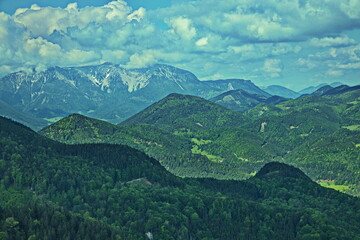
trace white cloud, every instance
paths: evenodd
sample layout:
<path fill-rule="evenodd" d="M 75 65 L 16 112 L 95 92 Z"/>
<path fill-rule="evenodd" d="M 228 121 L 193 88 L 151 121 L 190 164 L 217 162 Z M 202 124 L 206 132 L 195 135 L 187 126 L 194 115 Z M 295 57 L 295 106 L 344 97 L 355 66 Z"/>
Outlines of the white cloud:
<path fill-rule="evenodd" d="M 344 75 L 344 72 L 340 70 L 336 70 L 330 69 L 327 71 L 326 70 L 326 74 L 333 77 L 339 77 Z"/>
<path fill-rule="evenodd" d="M 342 36 L 340 37 L 331 37 L 317 38 L 313 38 L 309 40 L 309 44 L 312 46 L 317 47 L 332 47 L 345 46 L 354 45 L 356 44 L 356 40 L 352 39 L 347 36 Z"/>
<path fill-rule="evenodd" d="M 32 55 L 38 55 L 39 57 L 48 58 L 48 59 L 58 55 L 58 51 L 59 53 L 61 51 L 61 47 L 59 45 L 51 43 L 40 37 L 39 38 L 26 40 L 24 47 L 25 52 Z"/>
<path fill-rule="evenodd" d="M 204 0 L 176 5 L 167 9 L 159 10 L 159 16 L 166 18 L 174 18 L 174 16 L 182 16 L 185 12 L 187 19 L 191 20 L 194 27 L 213 34 L 219 34 L 223 37 L 230 37 L 244 42 L 255 41 L 302 41 L 314 37 L 322 37 L 328 35 L 340 33 L 346 30 L 350 30 L 360 27 L 360 15 L 357 6 L 359 1 L 355 0 L 347 0 L 347 4 L 342 1 L 324 1 L 314 0 L 304 1 L 290 0 L 282 1 L 270 0 L 266 1 L 248 0 L 244 0 L 240 1 L 236 0 L 220 1 L 214 0 Z M 350 14 L 352 8 L 356 9 L 354 13 Z"/>
<path fill-rule="evenodd" d="M 278 56 L 295 53 L 299 53 L 301 51 L 301 47 L 297 45 L 293 45 L 288 43 L 259 43 L 257 44 L 246 44 L 239 46 L 231 46 L 227 49 L 234 53 L 238 57 L 240 57 L 243 61 L 246 60 L 250 60 L 261 59 L 271 57 Z"/>
<path fill-rule="evenodd" d="M 281 73 L 283 70 L 283 66 L 281 62 L 281 60 L 277 59 L 267 59 L 264 61 L 263 70 L 264 72 L 268 74 L 271 78 L 275 78 L 279 77 Z"/>
<path fill-rule="evenodd" d="M 137 20 L 135 21 L 139 22 L 145 17 L 146 13 L 146 9 L 144 8 L 139 8 L 139 9 L 135 11 L 129 15 L 127 17 L 128 21 Z"/>
<path fill-rule="evenodd" d="M 101 59 L 101 63 L 108 62 L 113 63 L 124 62 L 128 58 L 128 54 L 125 51 L 121 50 L 102 50 L 101 53 L 102 57 Z"/>
<path fill-rule="evenodd" d="M 300 70 L 303 71 L 308 71 L 313 69 L 319 66 L 319 63 L 316 61 L 308 59 L 300 58 L 296 61 L 296 63 L 295 64 L 300 67 Z"/>
<path fill-rule="evenodd" d="M 150 50 L 145 50 L 147 51 L 143 51 L 140 53 L 136 53 L 131 56 L 129 62 L 123 67 L 132 68 L 141 68 L 146 67 L 155 63 L 156 63 L 156 60 L 154 56 L 154 52 Z"/>
<path fill-rule="evenodd" d="M 225 1 L 209 0 L 176 2 L 171 8 L 152 10 L 140 9 L 131 9 L 124 0 L 116 0 L 99 7 L 80 7 L 74 2 L 63 8 L 40 7 L 34 4 L 31 8 L 18 9 L 13 16 L 0 12 L 0 75 L 13 71 L 31 69 L 43 69 L 54 65 L 73 66 L 111 62 L 129 67 L 142 67 L 157 63 L 166 63 L 193 71 L 200 78 L 232 77 L 262 79 L 275 78 L 271 81 L 288 78 L 307 78 L 320 72 L 322 76 L 341 76 L 347 78 L 351 72 L 355 77 L 360 57 L 360 18 L 357 0 L 325 0 L 286 0 L 282 1 L 230 0 Z"/>
<path fill-rule="evenodd" d="M 198 47 L 204 46 L 208 44 L 208 37 L 204 37 L 202 38 L 197 41 L 196 41 L 195 45 L 196 43 L 196 46 L 200 46 Z"/>
<path fill-rule="evenodd" d="M 340 64 L 336 65 L 338 68 L 343 69 L 359 69 L 360 71 L 360 62 L 356 62 L 354 63 Z"/>
<path fill-rule="evenodd" d="M 146 17 L 146 11 L 143 7 L 134 11 L 122 0 L 117 0 L 100 7 L 90 7 L 78 8 L 77 3 L 71 3 L 65 8 L 40 7 L 34 4 L 29 8 L 18 9 L 12 17 L 0 11 L 0 52 L 1 56 L 0 63 L 2 65 L 0 75 L 21 69 L 24 67 L 41 69 L 57 65 L 64 66 L 74 66 L 98 63 L 109 61 L 116 63 L 125 63 L 129 61 L 129 57 L 142 50 L 141 42 L 146 42 L 145 39 L 150 39 L 154 29 L 153 25 L 148 21 L 143 21 Z"/>
<path fill-rule="evenodd" d="M 359 19 L 360 17 L 360 2 L 357 0 L 345 0 L 347 1 L 342 1 L 340 5 L 343 11 L 349 18 L 354 19 Z"/>
<path fill-rule="evenodd" d="M 179 17 L 173 18 L 169 20 L 169 23 L 173 29 L 173 32 L 179 36 L 183 39 L 188 40 L 190 40 L 195 37 L 196 33 L 196 29 L 193 27 L 192 26 L 192 21 L 189 19 L 181 16 Z"/>
<path fill-rule="evenodd" d="M 346 46 L 342 47 L 332 48 L 328 49 L 308 55 L 307 58 L 301 58 L 297 60 L 297 66 L 299 66 L 301 71 L 313 71 L 317 76 L 328 77 L 343 77 L 347 75 L 353 76 L 358 75 L 360 68 L 360 45 L 358 44 L 356 45 Z M 352 82 L 358 81 L 356 77 Z"/>

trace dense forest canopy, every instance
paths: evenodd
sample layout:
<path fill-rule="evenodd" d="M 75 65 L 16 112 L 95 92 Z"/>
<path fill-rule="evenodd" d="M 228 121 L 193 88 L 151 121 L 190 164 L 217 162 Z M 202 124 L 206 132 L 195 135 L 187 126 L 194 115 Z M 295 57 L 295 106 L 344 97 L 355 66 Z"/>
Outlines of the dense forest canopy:
<path fill-rule="evenodd" d="M 320 186 L 308 178 L 299 170 L 285 164 L 275 163 L 267 164 L 257 175 L 246 181 L 179 178 L 166 171 L 157 161 L 136 150 L 126 146 L 102 144 L 66 145 L 48 139 L 17 123 L 1 118 L 0 146 L 2 154 L 0 165 L 2 203 L 1 208 L 0 236 L 4 239 L 141 239 L 151 235 L 155 239 L 352 239 L 359 239 L 360 233 L 360 203 L 359 199 Z"/>

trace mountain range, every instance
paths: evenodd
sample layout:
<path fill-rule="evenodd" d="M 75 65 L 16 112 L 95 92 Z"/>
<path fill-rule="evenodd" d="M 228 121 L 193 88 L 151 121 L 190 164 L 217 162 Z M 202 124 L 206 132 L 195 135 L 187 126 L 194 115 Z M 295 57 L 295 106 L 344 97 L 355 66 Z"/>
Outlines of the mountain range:
<path fill-rule="evenodd" d="M 271 94 L 272 95 L 281 96 L 279 97 L 289 98 L 293 99 L 298 97 L 302 95 L 301 94 L 285 87 L 278 85 L 272 85 L 262 88 L 265 91 Z M 312 91 L 312 92 L 316 90 L 317 88 Z"/>
<path fill-rule="evenodd" d="M 360 86 L 349 86 L 338 83 L 318 87 L 309 92 L 297 93 L 281 86 L 258 87 L 248 80 L 232 79 L 213 81 L 200 81 L 192 73 L 166 65 L 158 65 L 141 69 L 125 69 L 112 63 L 96 66 L 65 68 L 52 68 L 42 72 L 9 74 L 0 80 L 0 113 L 17 121 L 0 116 L 0 239 L 217 239 L 221 240 L 250 239 L 258 240 L 273 239 L 360 239 Z"/>
<path fill-rule="evenodd" d="M 289 98 L 300 96 L 287 88 L 276 86 L 270 86 L 266 88 L 267 92 L 257 86 L 249 80 L 235 79 L 230 79 L 211 81 L 200 81 L 195 75 L 190 72 L 167 65 L 156 65 L 147 68 L 131 69 L 126 69 L 114 64 L 106 63 L 105 64 L 93 66 L 64 68 L 54 67 L 42 72 L 19 72 L 10 74 L 0 79 L 0 101 L 2 101 L 2 115 L 12 118 L 38 130 L 47 125 L 73 113 L 77 113 L 115 123 L 119 123 L 168 95 L 172 93 L 177 93 L 197 96 L 208 99 L 212 99 L 216 102 L 233 110 L 243 112 L 262 102 L 271 103 L 278 103 Z M 3 104 L 7 104 L 6 111 Z M 23 119 L 29 119 L 26 123 Z M 8 109 L 10 105 L 12 110 Z M 225 93 L 225 95 L 217 96 Z"/>
<path fill-rule="evenodd" d="M 252 108 L 261 103 L 276 104 L 289 100 L 289 99 L 278 96 L 272 96 L 268 97 L 264 95 L 253 94 L 241 89 L 236 90 L 231 90 L 221 94 L 213 98 L 208 99 L 212 101 L 229 109 L 243 113 L 244 112 Z"/>
<path fill-rule="evenodd" d="M 78 113 L 109 121 L 114 123 L 118 123 L 171 93 L 188 94 L 208 98 L 228 90 L 236 88 L 243 88 L 250 92 L 269 95 L 256 86 L 252 82 L 238 79 L 215 81 L 200 81 L 193 73 L 166 65 L 156 65 L 152 67 L 140 69 L 125 69 L 113 64 L 104 64 L 96 66 L 65 68 L 55 67 L 42 72 L 29 73 L 21 72 L 11 74 L 1 78 L 0 93 L 0 99 L 22 112 L 37 118 L 52 122 L 72 113 Z"/>
<path fill-rule="evenodd" d="M 314 92 L 318 89 L 327 85 L 331 86 L 332 87 L 337 87 L 343 85 L 342 83 L 338 82 L 334 82 L 329 84 L 323 83 L 319 84 L 316 86 L 311 86 L 301 90 L 297 93 L 301 94 L 299 95 L 310 94 Z"/>

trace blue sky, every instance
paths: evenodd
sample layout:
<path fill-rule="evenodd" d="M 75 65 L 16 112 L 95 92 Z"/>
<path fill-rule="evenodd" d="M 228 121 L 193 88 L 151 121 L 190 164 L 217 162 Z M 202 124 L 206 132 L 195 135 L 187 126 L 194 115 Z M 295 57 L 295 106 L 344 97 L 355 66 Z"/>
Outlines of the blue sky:
<path fill-rule="evenodd" d="M 79 66 L 112 62 L 128 68 L 146 67 L 158 63 L 173 65 L 190 71 L 203 80 L 211 79 L 240 78 L 252 80 L 255 84 L 265 86 L 275 84 L 280 84 L 295 90 L 325 82 L 339 81 L 351 85 L 360 84 L 360 0 L 269 0 L 265 1 L 249 0 L 195 0 L 119 0 L 115 1 L 101 0 L 72 1 L 54 0 L 0 0 L 0 76 L 17 71 L 43 70 L 53 66 Z"/>

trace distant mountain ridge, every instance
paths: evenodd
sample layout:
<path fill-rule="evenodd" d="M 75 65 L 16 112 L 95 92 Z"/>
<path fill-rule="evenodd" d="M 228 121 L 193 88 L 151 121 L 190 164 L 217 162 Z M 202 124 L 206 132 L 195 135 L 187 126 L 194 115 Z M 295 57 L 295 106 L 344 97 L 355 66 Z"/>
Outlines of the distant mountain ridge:
<path fill-rule="evenodd" d="M 222 80 L 202 81 L 203 82 L 215 89 L 216 89 L 220 92 L 224 92 L 234 90 L 239 90 L 239 89 L 247 92 L 251 94 L 255 94 L 260 95 L 267 97 L 273 96 L 272 95 L 265 91 L 264 91 L 257 86 L 251 81 L 250 80 L 236 79 L 224 79 Z"/>
<path fill-rule="evenodd" d="M 332 87 L 337 87 L 343 85 L 343 83 L 339 82 L 334 82 L 330 84 L 324 83 L 320 84 L 316 86 L 311 86 L 301 90 L 298 93 L 301 95 L 306 94 L 310 94 L 314 92 L 320 88 L 325 86 L 328 85 Z"/>
<path fill-rule="evenodd" d="M 278 96 L 266 97 L 269 95 L 261 95 L 252 93 L 248 93 L 247 91 L 240 89 L 236 90 L 231 90 L 221 94 L 213 98 L 209 99 L 209 100 L 225 107 L 232 110 L 237 111 L 242 113 L 252 108 L 261 103 L 277 104 L 290 99 L 288 99 Z"/>
<path fill-rule="evenodd" d="M 77 113 L 117 124 L 123 121 L 170 94 L 175 93 L 197 96 L 207 99 L 214 99 L 220 104 L 233 110 L 243 112 L 261 103 L 277 104 L 291 98 L 296 97 L 296 93 L 284 87 L 273 85 L 267 88 L 269 93 L 260 88 L 249 80 L 237 79 L 226 79 L 210 81 L 201 81 L 191 72 L 167 65 L 157 64 L 147 68 L 127 69 L 111 63 L 105 63 L 101 65 L 78 67 L 53 67 L 41 72 L 19 72 L 10 74 L 1 78 L 0 93 L 0 99 L 3 103 L 0 110 L 2 115 L 20 121 L 30 127 L 37 130 L 47 125 L 73 113 Z M 267 97 L 266 101 L 256 100 L 255 95 Z M 224 96 L 221 100 L 219 95 L 229 91 L 229 96 Z M 241 91 L 241 95 L 235 96 L 232 91 Z M 28 116 L 29 121 L 25 120 L 24 116 Z M 334 86 L 341 83 L 333 83 Z"/>
<path fill-rule="evenodd" d="M 147 68 L 127 69 L 117 65 L 107 63 L 101 65 L 81 67 L 70 67 L 64 68 L 54 67 L 42 72 L 27 73 L 23 72 L 12 73 L 0 79 L 0 100 L 12 106 L 19 111 L 29 114 L 37 118 L 53 122 L 72 113 L 78 113 L 100 119 L 105 119 L 113 123 L 118 123 L 124 120 L 171 93 L 185 94 L 209 98 L 225 92 L 230 88 L 243 89 L 251 93 L 259 93 L 270 96 L 248 80 L 237 79 L 214 81 L 200 81 L 195 75 L 188 71 L 166 65 L 156 65 Z"/>
<path fill-rule="evenodd" d="M 21 111 L 0 100 L 0 116 L 7 117 L 11 117 L 12 119 L 17 121 L 25 125 L 27 125 L 35 130 L 40 130 L 40 129 L 48 124 L 48 121 L 41 119 L 35 117 L 30 114 Z"/>
<path fill-rule="evenodd" d="M 309 94 L 304 94 L 301 96 L 299 97 L 314 96 L 323 96 L 334 95 L 348 92 L 360 89 L 360 85 L 352 86 L 345 85 L 341 85 L 334 87 L 329 85 L 325 85 L 319 88 L 315 91 Z"/>
<path fill-rule="evenodd" d="M 301 94 L 285 87 L 278 85 L 272 85 L 262 88 L 265 91 L 271 94 L 272 95 L 280 96 L 286 98 L 296 98 L 300 96 Z"/>

